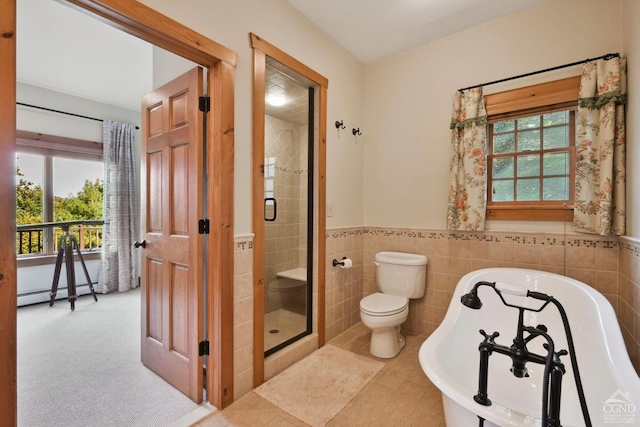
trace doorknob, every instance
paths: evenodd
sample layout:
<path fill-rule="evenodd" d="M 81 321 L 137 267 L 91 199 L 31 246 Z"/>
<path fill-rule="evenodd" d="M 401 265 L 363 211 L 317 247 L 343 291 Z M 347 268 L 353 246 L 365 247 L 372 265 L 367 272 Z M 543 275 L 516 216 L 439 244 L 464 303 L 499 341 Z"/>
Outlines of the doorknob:
<path fill-rule="evenodd" d="M 140 248 L 138 247 L 146 248 L 146 241 L 144 240 L 141 242 L 135 241 L 134 244 L 135 248 Z"/>

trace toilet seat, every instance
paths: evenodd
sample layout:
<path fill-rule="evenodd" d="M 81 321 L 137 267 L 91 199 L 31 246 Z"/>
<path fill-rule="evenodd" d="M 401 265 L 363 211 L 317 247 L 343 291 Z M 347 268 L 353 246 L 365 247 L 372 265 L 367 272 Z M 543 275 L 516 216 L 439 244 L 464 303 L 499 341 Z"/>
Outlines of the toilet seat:
<path fill-rule="evenodd" d="M 363 313 L 372 316 L 389 316 L 400 313 L 408 308 L 408 298 L 387 294 L 379 293 L 375 293 L 363 298 L 360 302 L 360 308 Z"/>

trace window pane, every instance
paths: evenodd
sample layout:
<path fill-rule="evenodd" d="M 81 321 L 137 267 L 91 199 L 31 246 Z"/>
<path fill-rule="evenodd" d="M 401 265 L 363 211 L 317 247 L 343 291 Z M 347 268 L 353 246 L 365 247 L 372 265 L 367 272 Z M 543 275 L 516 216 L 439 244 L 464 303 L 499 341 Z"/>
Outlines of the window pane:
<path fill-rule="evenodd" d="M 508 134 L 494 135 L 493 142 L 493 153 L 498 154 L 511 153 L 515 151 L 515 141 L 513 132 Z"/>
<path fill-rule="evenodd" d="M 512 178 L 514 175 L 514 157 L 503 157 L 501 158 L 493 158 L 493 170 L 492 174 L 494 179 L 501 178 Z"/>
<path fill-rule="evenodd" d="M 518 124 L 518 130 L 528 129 L 539 128 L 540 126 L 540 117 L 541 116 L 538 115 L 534 116 L 523 118 L 517 120 Z"/>
<path fill-rule="evenodd" d="M 493 181 L 493 189 L 492 200 L 497 202 L 498 201 L 514 201 L 514 180 L 502 180 L 500 181 Z"/>
<path fill-rule="evenodd" d="M 540 150 L 540 130 L 534 130 L 528 131 L 518 132 L 518 152 L 529 151 L 535 151 Z"/>
<path fill-rule="evenodd" d="M 544 171 L 543 175 L 547 176 L 550 175 L 568 175 L 570 171 L 569 166 L 569 154 L 565 152 L 558 153 L 550 153 L 544 154 L 543 159 L 543 165 Z"/>
<path fill-rule="evenodd" d="M 44 160 L 43 156 L 18 153 L 16 155 L 16 220 L 18 225 L 43 223 L 43 176 Z M 24 254 L 43 253 L 44 237 L 41 229 L 37 229 L 29 231 L 25 230 L 16 232 L 16 251 L 17 255 Z"/>
<path fill-rule="evenodd" d="M 515 120 L 506 120 L 508 121 L 503 121 L 494 123 L 494 133 L 500 133 L 504 132 L 513 131 L 515 130 Z"/>
<path fill-rule="evenodd" d="M 561 177 L 557 178 L 543 178 L 543 200 L 568 200 L 569 196 L 568 177 Z"/>
<path fill-rule="evenodd" d="M 54 221 L 85 220 L 102 219 L 103 209 L 103 185 L 104 167 L 102 162 L 71 159 L 53 158 L 53 167 L 54 215 Z"/>
<path fill-rule="evenodd" d="M 560 112 L 550 113 L 543 115 L 543 126 L 550 126 L 560 124 L 564 124 L 569 122 L 569 111 L 562 111 Z"/>
<path fill-rule="evenodd" d="M 16 180 L 17 224 L 34 224 L 43 222 L 43 190 L 42 186 L 43 182 L 43 164 L 44 160 L 43 156 L 20 153 L 16 154 Z"/>
<path fill-rule="evenodd" d="M 540 183 L 539 179 L 519 179 L 517 182 L 517 201 L 540 201 L 540 187 Z"/>
<path fill-rule="evenodd" d="M 544 149 L 563 148 L 569 146 L 569 130 L 567 126 L 562 126 L 546 129 L 544 129 Z"/>
<path fill-rule="evenodd" d="M 540 155 L 536 154 L 534 155 L 524 155 L 518 156 L 517 161 L 517 176 L 519 177 L 540 176 Z"/>

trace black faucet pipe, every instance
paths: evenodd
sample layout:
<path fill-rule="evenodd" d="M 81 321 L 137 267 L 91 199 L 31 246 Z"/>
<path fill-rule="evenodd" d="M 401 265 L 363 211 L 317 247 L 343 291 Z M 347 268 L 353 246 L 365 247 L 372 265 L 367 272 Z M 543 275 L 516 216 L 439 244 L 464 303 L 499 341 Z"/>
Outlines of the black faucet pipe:
<path fill-rule="evenodd" d="M 582 412 L 586 427 L 592 427 L 579 371 L 577 363 L 577 358 L 575 354 L 575 348 L 570 327 L 566 313 L 562 305 L 552 296 L 539 292 L 527 290 L 526 296 L 536 299 L 541 300 L 546 302 L 537 310 L 526 308 L 523 309 L 535 312 L 539 312 L 545 308 L 549 303 L 553 303 L 558 310 L 561 316 L 569 349 L 569 353 L 575 382 Z M 478 309 L 483 305 L 477 296 L 477 291 L 480 286 L 491 286 L 506 306 L 518 308 L 524 308 L 509 304 L 505 301 L 500 291 L 496 287 L 496 283 L 492 282 L 480 281 L 475 284 L 471 292 L 462 296 L 460 301 L 466 306 L 474 309 Z"/>
<path fill-rule="evenodd" d="M 535 299 L 546 300 L 554 304 L 560 313 L 563 323 L 567 340 L 572 369 L 580 403 L 586 427 L 593 427 L 590 418 L 587 406 L 578 366 L 575 352 L 575 348 L 569 323 L 566 313 L 562 305 L 554 297 L 541 293 L 528 291 L 527 296 Z"/>
<path fill-rule="evenodd" d="M 531 334 L 542 335 L 547 341 L 548 345 L 547 349 L 548 351 L 545 363 L 545 367 L 543 375 L 543 387 L 541 417 L 542 426 L 547 427 L 549 426 L 548 406 L 549 396 L 549 374 L 551 371 L 553 361 L 554 349 L 554 343 L 550 336 L 540 329 L 529 327 L 525 327 L 524 329 Z"/>

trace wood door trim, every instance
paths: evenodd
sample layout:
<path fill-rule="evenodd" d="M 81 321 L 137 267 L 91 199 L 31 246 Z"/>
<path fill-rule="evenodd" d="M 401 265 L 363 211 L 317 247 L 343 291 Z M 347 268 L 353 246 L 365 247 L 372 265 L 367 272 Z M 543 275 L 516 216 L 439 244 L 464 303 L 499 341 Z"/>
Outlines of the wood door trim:
<path fill-rule="evenodd" d="M 0 384 L 4 384 L 4 392 L 0 394 L 0 411 L 4 425 L 17 425 L 16 305 L 17 283 L 15 248 L 15 180 L 13 174 L 15 152 L 16 104 L 16 0 L 0 0 L 0 50 L 3 59 L 0 63 L 0 133 L 0 193 L 0 218 L 4 218 L 9 227 L 0 228 L 0 318 L 0 341 L 4 344 L 0 350 Z M 199 64 L 209 67 L 209 75 L 214 72 L 218 63 L 225 63 L 224 72 L 217 73 L 220 79 L 219 85 L 225 92 L 224 97 L 233 104 L 234 90 L 234 68 L 237 62 L 237 54 L 177 22 L 140 3 L 121 0 L 59 0 L 81 9 L 108 24 Z M 233 379 L 233 346 L 227 344 L 233 341 L 233 319 L 232 304 L 226 304 L 217 327 L 207 329 L 211 348 L 220 347 L 209 357 L 211 369 L 207 379 L 207 388 L 214 391 L 208 396 L 208 401 L 220 409 L 226 406 L 233 400 L 233 393 L 223 399 L 224 381 L 229 382 L 228 378 Z M 233 293 L 233 223 L 232 219 L 219 227 L 226 227 L 226 233 L 220 233 L 220 250 L 215 258 L 223 272 L 217 285 L 213 286 L 211 277 L 207 282 L 207 301 L 218 298 L 220 302 L 228 300 L 227 294 Z M 233 166 L 234 132 L 226 132 L 222 138 L 221 157 L 209 159 L 208 169 L 220 171 L 219 176 L 223 179 L 218 190 L 220 203 L 214 208 L 233 212 Z M 210 122 L 234 124 L 234 109 L 213 107 Z M 213 132 L 209 132 L 206 142 L 209 147 L 215 146 Z M 222 165 L 231 159 L 230 165 Z"/>
<path fill-rule="evenodd" d="M 0 227 L 0 343 L 0 382 L 4 390 L 0 395 L 0 425 L 17 425 L 17 352 L 16 329 L 17 303 L 16 305 L 17 283 L 15 235 L 16 230 L 15 177 L 16 99 L 16 0 L 3 0 L 0 4 L 0 55 L 2 59 L 0 64 L 0 136 L 0 217 L 5 226 Z"/>
<path fill-rule="evenodd" d="M 264 192 L 264 180 L 265 114 L 266 56 L 261 50 L 253 48 L 253 146 L 252 167 L 253 187 L 252 191 L 253 199 L 253 213 L 252 218 L 254 238 L 253 243 L 253 272 L 254 304 L 253 312 L 254 320 L 254 342 L 253 363 L 254 387 L 264 383 L 264 332 L 265 266 L 264 257 L 257 254 L 264 254 L 265 246 L 265 228 L 263 216 L 255 208 L 263 206 Z"/>
<path fill-rule="evenodd" d="M 328 79 L 324 77 L 299 61 L 250 32 L 251 43 L 254 50 L 253 65 L 253 142 L 252 179 L 253 195 L 252 199 L 254 240 L 253 244 L 254 334 L 254 352 L 253 356 L 254 388 L 264 382 L 264 302 L 265 293 L 264 272 L 264 257 L 258 255 L 264 252 L 264 224 L 263 217 L 260 213 L 263 206 L 264 190 L 264 173 L 265 99 L 264 95 L 265 83 L 266 55 L 274 59 L 318 84 L 319 101 L 318 114 L 318 183 L 318 230 L 317 245 L 318 249 L 317 264 L 317 322 L 318 346 L 325 345 L 325 261 L 326 217 L 325 213 L 326 199 L 326 120 Z"/>
<path fill-rule="evenodd" d="M 235 67 L 237 63 L 237 53 L 213 41 L 178 22 L 137 1 L 123 0 L 62 0 L 77 9 L 91 14 L 110 25 L 164 49 L 204 66 L 211 67 L 218 61 L 223 61 Z"/>
<path fill-rule="evenodd" d="M 253 49 L 259 50 L 265 54 L 308 78 L 324 88 L 328 89 L 328 79 L 323 76 L 304 64 L 278 48 L 253 33 L 250 33 L 251 43 Z"/>
<path fill-rule="evenodd" d="M 207 210 L 210 214 L 210 235 L 207 240 L 208 254 L 207 305 L 208 309 L 207 324 L 208 337 L 213 337 L 210 347 L 211 351 L 207 363 L 207 390 L 212 397 L 211 402 L 219 408 L 224 408 L 234 401 L 234 341 L 233 331 L 234 309 L 234 160 L 234 68 L 227 63 L 219 62 L 212 67 L 208 75 L 208 86 L 212 94 L 211 105 L 211 119 L 207 123 L 207 134 L 210 142 L 208 150 L 213 161 L 209 160 Z"/>

